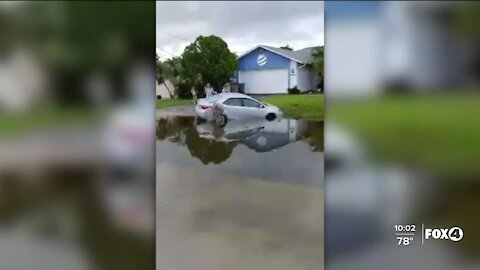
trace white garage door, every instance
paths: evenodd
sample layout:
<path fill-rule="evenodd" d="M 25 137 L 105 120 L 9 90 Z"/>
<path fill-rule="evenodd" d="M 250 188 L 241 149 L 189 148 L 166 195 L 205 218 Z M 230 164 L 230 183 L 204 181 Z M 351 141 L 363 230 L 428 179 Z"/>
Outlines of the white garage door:
<path fill-rule="evenodd" d="M 277 69 L 275 70 L 266 70 L 244 71 L 239 71 L 238 78 L 240 83 L 245 83 L 245 94 L 268 94 L 287 93 L 288 83 L 288 78 L 289 74 L 287 69 Z"/>

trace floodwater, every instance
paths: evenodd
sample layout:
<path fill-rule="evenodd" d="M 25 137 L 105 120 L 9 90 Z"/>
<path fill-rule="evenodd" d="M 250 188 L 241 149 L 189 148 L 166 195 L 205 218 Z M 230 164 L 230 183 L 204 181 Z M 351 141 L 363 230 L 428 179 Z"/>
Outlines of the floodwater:
<path fill-rule="evenodd" d="M 0 269 L 20 270 L 27 269 L 45 270 L 138 269 L 153 269 L 155 264 L 154 227 L 154 177 L 139 171 L 127 170 L 121 166 L 108 166 L 102 150 L 101 134 L 97 127 L 81 127 L 70 130 L 55 130 L 2 142 L 2 147 L 9 155 L 2 153 L 0 164 Z"/>
<path fill-rule="evenodd" d="M 480 251 L 478 230 L 479 226 L 478 209 L 480 204 L 479 187 L 477 183 L 468 183 L 453 179 L 449 181 L 437 179 L 426 171 L 415 170 L 395 161 L 380 163 L 371 150 L 357 135 L 343 126 L 337 126 L 330 123 L 325 127 L 325 217 L 325 251 L 326 269 L 342 270 L 399 269 L 426 269 L 430 270 L 469 269 L 480 269 L 479 255 Z M 458 242 L 429 239 L 422 242 L 422 223 L 425 228 L 450 228 L 457 225 L 464 230 L 464 238 Z M 412 224 L 416 226 L 412 241 L 406 246 L 399 245 L 394 226 L 398 224 L 403 225 Z"/>
<path fill-rule="evenodd" d="M 197 123 L 193 117 L 163 117 L 157 122 L 156 163 L 156 269 L 194 269 L 199 270 L 234 269 L 323 269 L 324 261 L 323 250 L 324 237 L 323 122 L 312 122 L 300 120 L 280 119 L 270 122 L 263 120 L 230 121 L 223 129 L 209 122 Z"/>

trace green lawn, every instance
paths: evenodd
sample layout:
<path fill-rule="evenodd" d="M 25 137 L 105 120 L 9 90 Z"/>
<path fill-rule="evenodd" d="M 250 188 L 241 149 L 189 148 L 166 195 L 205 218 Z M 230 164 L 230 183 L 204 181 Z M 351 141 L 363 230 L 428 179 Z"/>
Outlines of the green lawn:
<path fill-rule="evenodd" d="M 267 97 L 263 98 L 262 101 L 275 105 L 282 109 L 287 117 L 297 119 L 302 118 L 316 120 L 323 120 L 324 112 L 324 98 L 323 94 L 302 94 L 300 95 L 283 95 Z"/>
<path fill-rule="evenodd" d="M 300 95 L 283 95 L 266 97 L 261 100 L 279 107 L 286 113 L 286 117 L 298 119 L 299 118 L 303 118 L 317 120 L 323 120 L 324 98 L 323 94 L 304 94 Z M 156 105 L 156 109 L 161 109 L 179 105 L 193 104 L 193 100 L 183 99 L 166 99 L 164 100 L 157 100 Z"/>
<path fill-rule="evenodd" d="M 162 100 L 157 100 L 156 103 L 156 107 L 157 109 L 161 109 L 170 107 L 180 105 L 194 104 L 194 101 L 191 99 L 164 99 Z"/>
<path fill-rule="evenodd" d="M 0 137 L 14 136 L 34 130 L 48 128 L 63 127 L 71 125 L 77 125 L 87 123 L 93 123 L 101 118 L 101 113 L 86 109 L 80 108 L 38 108 L 36 109 L 25 113 L 5 114 L 0 116 Z"/>
<path fill-rule="evenodd" d="M 373 150 L 384 157 L 416 167 L 423 168 L 437 176 L 443 178 L 461 180 L 471 180 L 480 176 L 480 93 L 469 94 L 447 94 L 432 96 L 420 96 L 391 97 L 354 103 L 332 104 L 328 107 L 328 121 L 341 123 L 355 131 L 366 141 Z"/>

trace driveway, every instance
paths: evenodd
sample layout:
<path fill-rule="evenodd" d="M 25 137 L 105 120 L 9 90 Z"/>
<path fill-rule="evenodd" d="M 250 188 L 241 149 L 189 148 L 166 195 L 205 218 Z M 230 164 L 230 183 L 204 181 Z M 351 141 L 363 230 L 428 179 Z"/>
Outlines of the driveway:
<path fill-rule="evenodd" d="M 189 105 L 180 105 L 167 108 L 159 109 L 156 112 L 157 119 L 163 116 L 193 116 L 195 115 L 194 110 L 195 105 L 191 104 L 187 104 Z"/>

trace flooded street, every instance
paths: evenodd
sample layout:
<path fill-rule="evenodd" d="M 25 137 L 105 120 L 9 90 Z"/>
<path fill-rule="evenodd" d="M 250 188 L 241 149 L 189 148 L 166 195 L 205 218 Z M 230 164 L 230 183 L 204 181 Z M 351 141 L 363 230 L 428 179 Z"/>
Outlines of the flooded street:
<path fill-rule="evenodd" d="M 153 171 L 149 174 L 140 169 L 127 168 L 122 164 L 115 163 L 106 155 L 105 139 L 112 140 L 111 136 L 102 136 L 102 130 L 97 126 L 83 126 L 70 129 L 47 130 L 9 139 L 2 138 L 1 144 L 3 152 L 0 156 L 0 269 L 21 270 L 26 269 L 49 270 L 77 269 L 81 270 L 98 269 L 152 269 L 155 263 L 154 250 L 154 192 Z"/>
<path fill-rule="evenodd" d="M 325 132 L 325 172 L 325 214 L 326 218 L 325 229 L 325 252 L 326 268 L 338 270 L 401 269 L 433 269 L 437 270 L 460 269 L 479 269 L 478 223 L 479 187 L 476 183 L 449 182 L 440 180 L 422 170 L 415 170 L 395 162 L 379 162 L 367 144 L 363 143 L 355 133 L 343 126 L 328 123 Z M 429 239 L 422 242 L 422 224 L 427 228 L 449 228 L 453 226 L 461 226 L 466 236 L 459 242 Z M 399 246 L 394 229 L 396 224 L 413 224 L 417 227 L 408 246 Z"/>
<path fill-rule="evenodd" d="M 0 269 L 37 269 L 42 270 L 79 269 L 148 269 L 153 267 L 154 263 L 153 231 L 150 225 L 153 221 L 153 214 L 150 207 L 154 197 L 136 180 L 124 180 L 102 177 L 95 171 L 82 169 L 76 170 L 70 168 L 46 172 L 42 175 L 36 175 L 35 180 L 21 179 L 14 175 L 2 177 L 0 188 Z M 150 190 L 153 185 L 146 184 Z"/>
<path fill-rule="evenodd" d="M 171 117 L 159 119 L 157 127 L 156 160 L 156 223 L 156 269 L 323 269 L 324 212 L 323 179 L 323 123 L 298 120 L 280 119 L 270 122 L 262 120 L 230 121 L 223 129 L 209 123 L 197 123 L 191 117 Z"/>

